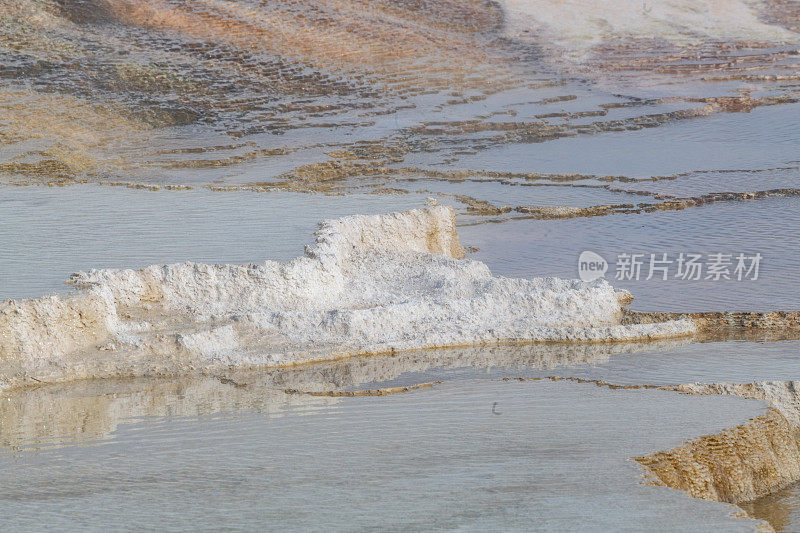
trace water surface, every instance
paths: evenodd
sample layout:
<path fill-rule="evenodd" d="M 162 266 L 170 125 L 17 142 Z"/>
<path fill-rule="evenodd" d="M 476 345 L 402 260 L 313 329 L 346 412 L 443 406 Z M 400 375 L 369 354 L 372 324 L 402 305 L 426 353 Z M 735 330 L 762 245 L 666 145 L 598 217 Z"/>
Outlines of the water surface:
<path fill-rule="evenodd" d="M 692 397 L 657 391 L 616 391 L 574 383 L 466 381 L 390 397 L 344 398 L 331 403 L 313 398 L 309 405 L 284 407 L 278 418 L 253 409 L 187 418 L 172 416 L 124 421 L 108 438 L 81 446 L 23 447 L 0 456 L 6 479 L 0 492 L 0 507 L 14 530 L 77 528 L 103 530 L 123 521 L 128 527 L 179 530 L 198 526 L 205 530 L 240 529 L 364 530 L 377 528 L 424 530 L 504 528 L 510 530 L 640 530 L 656 526 L 670 530 L 751 530 L 753 523 L 733 516 L 731 506 L 688 498 L 679 492 L 641 484 L 639 467 L 627 457 L 674 446 L 694 434 L 717 431 L 764 411 L 762 404 L 733 397 Z M 114 403 L 124 407 L 124 392 Z"/>

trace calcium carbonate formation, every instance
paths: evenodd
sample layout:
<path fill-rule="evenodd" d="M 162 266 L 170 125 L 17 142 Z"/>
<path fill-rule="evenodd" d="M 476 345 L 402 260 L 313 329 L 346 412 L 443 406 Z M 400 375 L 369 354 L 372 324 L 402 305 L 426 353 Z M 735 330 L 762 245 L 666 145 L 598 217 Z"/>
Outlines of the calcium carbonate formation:
<path fill-rule="evenodd" d="M 500 0 L 499 4 L 506 13 L 505 34 L 512 38 L 553 44 L 562 47 L 569 56 L 584 56 L 593 46 L 629 39 L 644 39 L 666 43 L 689 44 L 704 41 L 754 41 L 768 43 L 797 43 L 800 36 L 779 23 L 769 23 L 759 10 L 765 6 L 743 0 L 714 0 L 703 2 L 687 0 L 652 1 L 630 0 L 604 1 L 546 0 L 535 2 L 523 0 Z"/>
<path fill-rule="evenodd" d="M 6 302 L 0 305 L 0 377 L 5 385 L 96 377 L 182 373 L 220 368 L 293 364 L 361 354 L 449 346 L 476 346 L 518 341 L 600 342 L 675 337 L 692 333 L 695 326 L 687 320 L 621 325 L 622 303 L 630 294 L 615 290 L 604 279 L 591 283 L 553 278 L 516 279 L 493 276 L 484 263 L 464 259 L 452 208 L 432 204 L 423 209 L 378 216 L 352 216 L 322 223 L 304 256 L 286 263 L 268 261 L 259 265 L 211 265 L 191 263 L 152 266 L 139 270 L 98 270 L 74 274 L 70 281 L 77 289 L 72 295 Z"/>

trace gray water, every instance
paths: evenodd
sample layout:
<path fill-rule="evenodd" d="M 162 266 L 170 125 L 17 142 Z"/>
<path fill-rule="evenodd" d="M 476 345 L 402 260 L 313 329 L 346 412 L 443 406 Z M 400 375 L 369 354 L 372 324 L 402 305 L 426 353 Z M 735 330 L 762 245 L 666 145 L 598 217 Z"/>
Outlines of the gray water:
<path fill-rule="evenodd" d="M 506 222 L 502 239 L 497 239 L 495 223 L 465 227 L 461 232 L 463 242 L 480 248 L 472 257 L 486 262 L 495 274 L 519 277 L 538 275 L 574 278 L 578 276 L 578 259 L 582 251 L 595 251 L 610 263 L 606 278 L 615 285 L 629 290 L 635 296 L 633 308 L 650 311 L 751 311 L 796 310 L 800 301 L 800 286 L 797 282 L 797 266 L 800 250 L 800 198 L 768 198 L 762 200 L 706 205 L 679 211 L 662 211 L 633 215 L 623 214 L 564 220 L 523 220 Z M 706 279 L 708 272 L 704 270 L 700 280 L 676 278 L 677 264 L 671 264 L 666 281 L 659 272 L 648 281 L 650 253 L 660 259 L 666 252 L 668 260 L 676 261 L 680 253 L 701 254 L 706 265 L 709 254 L 745 255 L 751 257 L 758 253 L 762 256 L 758 279 Z M 644 263 L 638 279 L 616 279 L 619 254 L 644 254 Z M 730 266 L 729 273 L 734 271 L 735 263 Z"/>
<path fill-rule="evenodd" d="M 689 498 L 680 492 L 642 484 L 640 468 L 629 458 L 676 446 L 689 439 L 736 425 L 765 411 L 764 403 L 730 396 L 690 396 L 664 391 L 607 389 L 591 383 L 503 380 L 509 377 L 566 376 L 608 380 L 614 383 L 680 383 L 689 380 L 782 380 L 796 376 L 798 341 L 732 341 L 697 343 L 675 340 L 649 344 L 594 346 L 538 346 L 436 351 L 346 360 L 290 370 L 230 374 L 229 378 L 211 376 L 125 381 L 91 381 L 31 388 L 0 395 L 0 460 L 6 480 L 0 489 L 0 507 L 14 530 L 106 529 L 122 523 L 129 529 L 332 530 L 401 529 L 424 530 L 484 530 L 502 524 L 504 530 L 642 530 L 657 527 L 668 531 L 751 530 L 754 524 L 733 516 L 733 506 Z M 413 385 L 425 381 L 445 382 L 395 396 L 342 398 L 291 393 L 286 390 L 317 391 Z"/>
<path fill-rule="evenodd" d="M 588 9 L 577 12 L 577 24 L 602 26 L 597 48 L 577 57 L 538 25 L 517 36 L 501 2 L 298 0 L 292 2 L 5 0 L 0 12 L 0 298 L 29 298 L 67 290 L 63 283 L 72 272 L 94 268 L 132 268 L 173 262 L 248 263 L 299 257 L 320 220 L 349 214 L 388 212 L 420 206 L 428 195 L 454 207 L 468 257 L 486 262 L 496 275 L 577 277 L 578 254 L 591 249 L 612 263 L 606 278 L 634 294 L 634 309 L 660 311 L 760 311 L 800 309 L 796 264 L 800 254 L 797 41 L 715 36 L 679 22 L 702 7 L 658 4 L 652 18 L 631 7 L 625 17 L 650 23 L 656 39 L 632 38 Z M 797 337 L 777 335 L 692 343 L 690 339 L 637 345 L 489 348 L 399 354 L 276 372 L 66 384 L 0 394 L 0 506 L 6 528 L 23 530 L 190 529 L 222 530 L 485 529 L 520 530 L 752 530 L 757 523 L 730 516 L 737 509 L 641 483 L 640 470 L 629 459 L 740 423 L 764 411 L 764 404 L 732 397 L 690 397 L 661 391 L 611 390 L 568 382 L 504 382 L 503 378 L 562 376 L 635 384 L 798 379 Z M 614 260 L 622 253 L 682 253 L 763 255 L 758 281 L 614 280 Z M 747 510 L 785 530 L 800 529 L 796 486 L 755 503 Z M 320 391 L 413 385 L 431 380 L 445 383 L 397 396 L 342 398 L 285 393 L 285 389 Z M 760 22 L 797 36 L 797 3 L 764 2 L 751 5 Z M 745 193 L 786 188 L 786 192 L 761 199 L 735 197 L 678 210 L 652 211 L 660 203 L 728 192 Z M 550 220 L 525 214 L 538 207 L 593 207 L 624 204 L 626 212 Z M 531 14 L 566 21 L 571 4 L 548 2 Z M 100 185 L 160 186 L 157 192 Z M 745 23 L 716 13 L 735 31 Z"/>
<path fill-rule="evenodd" d="M 796 379 L 799 341 L 766 339 L 694 343 L 684 340 L 629 346 L 455 350 L 360 360 L 304 371 L 231 377 L 241 388 L 217 377 L 78 384 L 39 388 L 0 396 L 0 463 L 7 479 L 0 489 L 0 507 L 16 530 L 106 529 L 122 523 L 131 529 L 332 530 L 374 529 L 551 530 L 752 529 L 755 523 L 731 516 L 736 509 L 641 483 L 641 470 L 629 458 L 678 445 L 686 440 L 736 425 L 762 412 L 765 404 L 731 397 L 691 397 L 656 391 L 610 391 L 588 384 L 539 382 L 509 383 L 502 378 L 560 376 L 639 384 Z M 153 191 L 91 185 L 1 188 L 3 297 L 32 297 L 65 289 L 62 282 L 75 270 L 190 260 L 235 264 L 299 256 L 320 219 L 355 213 L 375 213 L 420 206 L 426 194 L 328 196 L 314 193 L 191 190 Z M 575 277 L 579 251 L 649 251 L 655 233 L 665 250 L 707 249 L 758 250 L 765 256 L 761 280 L 708 284 L 680 281 L 615 283 L 633 291 L 638 309 L 708 310 L 793 308 L 793 249 L 769 237 L 777 231 L 790 237 L 796 222 L 796 198 L 773 198 L 747 203 L 708 205 L 694 210 L 562 220 L 511 220 L 498 224 L 471 224 L 478 219 L 456 202 L 461 240 L 498 275 Z M 285 389 L 320 390 L 407 386 L 432 380 L 445 384 L 393 397 L 337 398 L 285 394 Z M 614 192 L 563 186 L 566 204 L 597 205 Z M 492 183 L 445 184 L 434 191 L 443 203 L 450 188 L 493 195 Z M 558 205 L 558 187 L 520 187 L 542 201 Z"/>
<path fill-rule="evenodd" d="M 382 196 L 370 195 L 327 196 L 319 194 L 281 193 L 258 194 L 244 191 L 212 192 L 204 189 L 181 191 L 146 191 L 115 187 L 86 185 L 63 188 L 38 187 L 22 188 L 0 188 L 0 271 L 2 275 L 0 298 L 35 298 L 51 292 L 66 292 L 64 283 L 71 273 L 94 268 L 140 268 L 145 266 L 189 261 L 238 264 L 261 263 L 267 260 L 287 261 L 302 255 L 304 246 L 313 242 L 312 234 L 322 220 L 356 214 L 374 214 L 421 207 L 426 197 L 417 195 Z"/>
<path fill-rule="evenodd" d="M 800 520 L 800 484 L 795 484 L 752 502 L 745 503 L 741 505 L 750 515 L 759 519 L 768 521 L 778 533 L 797 531 L 797 525 Z"/>
<path fill-rule="evenodd" d="M 671 489 L 642 485 L 638 466 L 628 457 L 674 446 L 699 433 L 714 432 L 765 411 L 761 404 L 731 397 L 691 397 L 656 391 L 611 391 L 591 385 L 536 382 L 500 382 L 492 380 L 450 383 L 401 395 L 377 398 L 312 399 L 307 406 L 286 405 L 266 413 L 244 406 L 231 412 L 186 417 L 173 415 L 135 419 L 125 415 L 155 398 L 119 393 L 108 406 L 122 422 L 105 439 L 55 447 L 24 446 L 0 456 L 5 481 L 0 489 L 0 505 L 7 527 L 16 530 L 117 529 L 212 530 L 486 530 L 501 527 L 505 530 L 640 530 L 652 527 L 668 530 L 749 530 L 753 523 L 731 516 L 731 506 L 691 499 Z"/>
<path fill-rule="evenodd" d="M 800 117 L 800 108 L 794 105 L 755 109 L 744 117 L 739 114 L 721 114 L 704 118 L 670 123 L 654 128 L 639 131 L 611 132 L 600 135 L 571 137 L 538 144 L 510 144 L 474 155 L 460 157 L 455 166 L 467 168 L 479 168 L 517 172 L 526 172 L 534 169 L 540 172 L 621 175 L 639 178 L 701 170 L 732 169 L 757 169 L 783 166 L 797 159 L 795 125 Z"/>
<path fill-rule="evenodd" d="M 94 268 L 136 268 L 154 264 L 189 261 L 243 264 L 274 260 L 285 261 L 301 256 L 320 220 L 359 213 L 372 214 L 421 207 L 429 193 L 392 195 L 354 194 L 336 196 L 308 193 L 191 190 L 185 191 L 148 191 L 90 185 L 61 188 L 40 187 L 0 188 L 0 265 L 2 298 L 29 298 L 68 290 L 64 283 L 72 272 Z M 800 242 L 795 230 L 800 226 L 799 198 L 771 198 L 728 204 L 713 204 L 685 210 L 560 220 L 513 220 L 500 224 L 476 224 L 463 205 L 442 194 L 434 194 L 442 203 L 455 203 L 462 244 L 476 248 L 467 257 L 485 262 L 496 275 L 519 277 L 551 276 L 577 278 L 578 257 L 583 250 L 596 251 L 611 264 L 606 276 L 614 285 L 630 290 L 635 297 L 634 308 L 651 311 L 795 310 L 800 299 L 795 268 Z M 680 253 L 763 255 L 757 280 L 676 280 L 676 265 L 672 264 L 669 279 L 647 279 L 649 254 L 665 254 L 674 261 Z M 619 254 L 642 253 L 646 260 L 638 280 L 616 280 L 615 266 Z M 573 190 L 585 197 L 613 194 L 603 190 L 568 187 L 567 205 L 576 205 Z M 521 187 L 525 190 L 544 191 L 550 204 L 558 201 L 556 187 Z M 460 186 L 470 192 L 470 183 Z"/>

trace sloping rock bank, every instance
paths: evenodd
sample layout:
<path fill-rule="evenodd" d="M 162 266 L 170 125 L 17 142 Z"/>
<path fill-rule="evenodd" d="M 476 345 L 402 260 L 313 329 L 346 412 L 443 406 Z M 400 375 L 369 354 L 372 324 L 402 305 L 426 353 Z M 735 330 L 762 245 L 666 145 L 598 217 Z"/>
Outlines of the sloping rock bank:
<path fill-rule="evenodd" d="M 647 469 L 646 479 L 650 483 L 685 491 L 693 497 L 731 503 L 741 503 L 759 498 L 800 480 L 800 394 L 795 381 L 703 384 L 695 383 L 663 388 L 691 394 L 725 394 L 766 401 L 772 406 L 768 412 L 743 424 L 714 435 L 704 436 L 671 450 L 657 452 L 633 459 Z"/>

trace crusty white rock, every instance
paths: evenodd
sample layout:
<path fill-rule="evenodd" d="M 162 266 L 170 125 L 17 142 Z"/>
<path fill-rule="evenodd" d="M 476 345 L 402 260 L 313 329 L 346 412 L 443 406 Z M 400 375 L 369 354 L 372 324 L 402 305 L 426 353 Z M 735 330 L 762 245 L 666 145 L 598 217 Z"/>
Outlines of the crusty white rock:
<path fill-rule="evenodd" d="M 6 302 L 0 308 L 0 373 L 6 384 L 19 384 L 30 378 L 52 381 L 89 377 L 182 372 L 226 366 L 281 365 L 367 353 L 446 346 L 495 344 L 510 341 L 600 342 L 671 337 L 691 334 L 695 328 L 688 319 L 650 324 L 620 325 L 621 301 L 630 296 L 601 280 L 591 283 L 553 278 L 515 279 L 493 276 L 485 264 L 465 259 L 455 228 L 455 215 L 450 207 L 431 205 L 423 209 L 378 216 L 353 216 L 322 223 L 313 246 L 308 247 L 304 256 L 284 264 L 270 261 L 260 265 L 210 265 L 191 263 L 152 266 L 139 270 L 97 270 L 73 275 L 70 282 L 80 289 L 72 296 Z"/>

